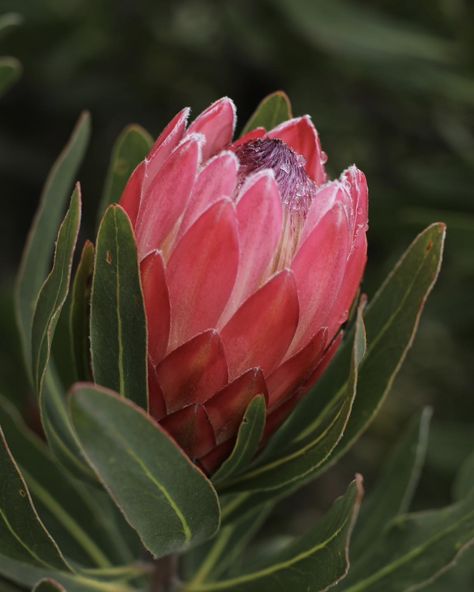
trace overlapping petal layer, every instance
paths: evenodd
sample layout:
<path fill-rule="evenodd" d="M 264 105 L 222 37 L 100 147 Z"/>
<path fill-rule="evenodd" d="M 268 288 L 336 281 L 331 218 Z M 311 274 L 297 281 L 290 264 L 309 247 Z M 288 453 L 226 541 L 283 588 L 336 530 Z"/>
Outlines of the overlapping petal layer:
<path fill-rule="evenodd" d="M 363 173 L 352 165 L 337 180 L 328 181 L 324 166 L 326 159 L 316 131 L 308 116 L 293 119 L 268 132 L 259 127 L 232 144 L 236 117 L 233 102 L 226 97 L 212 104 L 186 129 L 190 110 L 184 109 L 169 123 L 142 164 L 134 171 L 120 201 L 130 217 L 136 233 L 148 327 L 150 412 L 188 453 L 208 472 L 214 471 L 230 452 L 246 407 L 255 395 L 264 393 L 269 407 L 265 439 L 280 425 L 330 361 L 341 340 L 341 327 L 346 321 L 364 271 L 367 247 L 367 185 Z M 252 149 L 259 158 L 252 170 Z M 246 164 L 242 167 L 238 157 L 245 152 Z"/>

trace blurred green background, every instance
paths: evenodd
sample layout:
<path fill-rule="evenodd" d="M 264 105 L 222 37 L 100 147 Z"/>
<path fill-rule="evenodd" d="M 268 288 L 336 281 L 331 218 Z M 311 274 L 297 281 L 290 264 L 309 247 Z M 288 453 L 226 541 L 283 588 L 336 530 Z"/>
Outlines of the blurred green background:
<path fill-rule="evenodd" d="M 0 0 L 0 14 L 14 11 L 23 21 L 0 37 L 0 55 L 15 55 L 24 66 L 21 78 L 0 101 L 0 169 L 2 208 L 0 219 L 0 388 L 19 402 L 27 400 L 29 391 L 21 378 L 21 362 L 12 344 L 15 337 L 11 301 L 12 279 L 42 185 L 82 108 L 93 112 L 94 138 L 81 173 L 86 209 L 86 226 L 90 233 L 113 141 L 125 124 L 137 121 L 156 136 L 171 116 L 186 104 L 196 113 L 220 96 L 229 95 L 236 101 L 241 125 L 264 95 L 281 88 L 292 98 L 295 114 L 311 113 L 329 157 L 328 168 L 333 177 L 353 161 L 367 173 L 370 191 L 370 249 L 365 288 L 370 295 L 415 234 L 432 221 L 443 220 L 448 224 L 447 250 L 441 277 L 427 308 L 414 347 L 379 418 L 349 456 L 338 467 L 300 495 L 302 509 L 291 520 L 307 520 L 309 510 L 317 512 L 342 489 L 356 470 L 364 473 L 369 489 L 381 460 L 407 419 L 425 404 L 434 406 L 434 421 L 428 458 L 415 507 L 437 506 L 448 501 L 455 471 L 474 446 L 474 403 L 471 384 L 474 359 L 474 4 L 468 0 L 227 0 L 176 0 L 172 2 L 125 0 Z M 458 590 L 471 590 L 469 575 L 463 566 L 431 590 L 451 586 Z M 287 521 L 288 505 L 283 504 L 275 525 Z"/>

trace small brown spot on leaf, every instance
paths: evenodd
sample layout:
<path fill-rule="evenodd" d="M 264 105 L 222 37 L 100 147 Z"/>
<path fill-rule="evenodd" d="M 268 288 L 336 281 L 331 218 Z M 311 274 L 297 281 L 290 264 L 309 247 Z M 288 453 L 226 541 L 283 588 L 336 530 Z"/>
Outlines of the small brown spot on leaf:
<path fill-rule="evenodd" d="M 426 248 L 426 252 L 432 251 L 431 250 L 433 247 L 433 242 L 434 241 L 430 240 L 427 245 Z"/>
<path fill-rule="evenodd" d="M 106 255 L 106 261 L 109 265 L 112 264 L 112 255 L 110 251 L 111 250 L 107 250 Z"/>
<path fill-rule="evenodd" d="M 20 496 L 24 498 L 25 496 L 26 498 L 26 491 L 24 489 L 20 489 L 19 492 Z"/>

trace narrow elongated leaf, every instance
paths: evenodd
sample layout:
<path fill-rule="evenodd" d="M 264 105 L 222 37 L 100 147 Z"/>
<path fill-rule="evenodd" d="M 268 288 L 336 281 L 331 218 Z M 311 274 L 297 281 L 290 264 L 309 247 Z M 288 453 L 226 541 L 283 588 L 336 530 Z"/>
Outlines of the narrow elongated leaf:
<path fill-rule="evenodd" d="M 431 409 L 427 408 L 420 414 L 412 420 L 389 459 L 384 464 L 382 473 L 377 482 L 374 490 L 362 506 L 357 525 L 354 532 L 351 548 L 351 557 L 353 561 L 378 544 L 378 538 L 388 522 L 399 514 L 407 512 L 416 487 L 425 457 L 428 440 L 429 424 L 432 414 Z"/>
<path fill-rule="evenodd" d="M 236 565 L 246 546 L 254 537 L 270 513 L 274 504 L 270 502 L 247 513 L 241 518 L 221 529 L 216 537 L 210 542 L 185 555 L 185 579 L 192 579 L 192 586 L 220 579 L 231 567 L 235 570 Z"/>
<path fill-rule="evenodd" d="M 474 489 L 474 451 L 463 462 L 460 469 L 457 474 L 453 489 L 454 497 L 457 500 L 462 499 L 469 494 L 472 489 Z"/>
<path fill-rule="evenodd" d="M 9 88 L 19 77 L 21 73 L 22 69 L 20 62 L 16 59 L 12 57 L 4 57 L 0 59 L 0 96 L 4 94 Z"/>
<path fill-rule="evenodd" d="M 94 246 L 89 240 L 84 245 L 73 283 L 69 323 L 72 347 L 76 368 L 76 375 L 78 380 L 88 380 L 92 379 L 91 368 L 89 335 L 90 323 L 90 301 L 92 280 L 94 261 Z"/>
<path fill-rule="evenodd" d="M 50 362 L 45 377 L 45 386 L 39 400 L 42 423 L 49 445 L 55 456 L 63 466 L 75 476 L 82 480 L 86 480 L 95 484 L 97 483 L 93 473 L 83 458 L 83 454 L 66 409 L 66 400 L 63 389 Z"/>
<path fill-rule="evenodd" d="M 264 430 L 266 417 L 266 407 L 264 395 L 259 395 L 250 402 L 245 413 L 239 429 L 236 442 L 231 454 L 215 474 L 212 479 L 214 483 L 218 484 L 237 474 L 250 463 L 257 451 Z"/>
<path fill-rule="evenodd" d="M 3 573 L 10 580 L 21 586 L 21 590 L 25 590 L 24 585 L 30 590 L 41 581 L 53 581 L 57 586 L 61 586 L 68 592 L 137 592 L 137 588 L 127 583 L 130 578 L 126 573 L 128 569 L 133 573 L 133 568 L 122 568 L 122 574 L 117 576 L 111 575 L 111 577 L 104 578 L 101 571 L 97 573 L 93 571 L 83 574 L 74 574 L 43 567 L 36 567 L 6 558 L 0 552 L 0 573 Z M 53 588 L 53 592 L 57 592 L 57 588 Z M 143 587 L 138 587 L 138 590 L 143 590 Z M 138 572 L 137 567 L 134 572 Z"/>
<path fill-rule="evenodd" d="M 287 546 L 272 558 L 272 562 L 253 570 L 244 570 L 242 574 L 231 579 L 205 583 L 189 583 L 185 588 L 185 592 L 216 592 L 220 591 L 251 592 L 273 592 L 277 590 L 304 590 L 308 592 L 316 592 L 326 590 L 346 575 L 348 568 L 348 547 L 351 531 L 356 517 L 362 494 L 361 478 L 357 478 L 349 487 L 345 495 L 337 500 L 331 509 L 315 527 L 302 537 Z"/>
<path fill-rule="evenodd" d="M 146 320 L 134 234 L 128 216 L 120 206 L 112 205 L 107 209 L 100 226 L 97 240 L 91 300 L 91 339 L 92 365 L 95 382 L 112 389 L 146 409 L 148 405 L 147 364 L 147 343 Z"/>
<path fill-rule="evenodd" d="M 243 129 L 242 134 L 243 135 L 259 127 L 269 130 L 293 117 L 290 101 L 285 92 L 278 91 L 269 95 L 263 99 Z"/>
<path fill-rule="evenodd" d="M 373 551 L 352 567 L 348 579 L 340 589 L 346 592 L 407 592 L 411 590 L 418 590 L 455 564 L 458 557 L 474 543 L 474 490 L 471 490 L 468 496 L 461 501 L 440 510 L 410 514 L 398 517 L 388 526 Z"/>
<path fill-rule="evenodd" d="M 35 509 L 27 486 L 9 449 L 2 430 L 0 429 L 0 439 L 1 443 L 0 458 L 0 476 L 1 480 L 0 495 L 0 555 L 18 561 L 35 566 L 68 570 L 68 566 L 60 551 L 41 521 Z"/>
<path fill-rule="evenodd" d="M 118 201 L 129 178 L 136 166 L 145 159 L 153 144 L 153 140 L 149 133 L 139 125 L 130 125 L 125 128 L 116 140 L 113 150 L 106 179 L 103 195 L 98 210 L 98 221 L 100 221 L 105 211 L 110 204 Z"/>
<path fill-rule="evenodd" d="M 114 523 L 99 505 L 97 497 L 99 492 L 94 496 L 75 480 L 71 479 L 54 460 L 49 450 L 37 436 L 27 428 L 16 409 L 7 399 L 0 397 L 0 422 L 13 454 L 20 467 L 33 499 L 35 505 L 46 527 L 68 557 L 82 564 L 102 567 L 109 566 L 112 559 L 116 562 L 132 561 L 132 557 L 124 545 Z"/>
<path fill-rule="evenodd" d="M 64 208 L 86 149 L 90 133 L 90 119 L 88 113 L 83 113 L 80 118 L 74 130 L 68 143 L 51 170 L 42 193 L 41 200 L 33 222 L 23 254 L 16 285 L 16 314 L 27 368 L 31 376 L 31 331 L 35 304 L 41 287 L 48 273 L 51 258 L 58 229 Z"/>
<path fill-rule="evenodd" d="M 169 437 L 141 408 L 111 392 L 91 385 L 84 384 L 74 387 L 70 400 L 73 422 L 89 462 L 129 522 L 139 534 L 145 546 L 157 557 L 188 548 L 209 538 L 215 533 L 219 525 L 219 506 L 216 494 L 211 484 Z"/>
<path fill-rule="evenodd" d="M 256 459 L 254 468 L 250 467 L 243 475 L 235 479 L 229 486 L 232 491 L 246 491 L 255 490 L 259 491 L 276 490 L 290 487 L 297 481 L 308 478 L 310 474 L 316 472 L 328 459 L 342 437 L 349 418 L 356 393 L 358 370 L 366 350 L 366 341 L 362 313 L 365 302 L 360 306 L 357 318 L 355 335 L 353 343 L 351 371 L 343 396 L 321 422 L 319 426 L 304 439 L 287 449 L 286 453 L 272 457 L 264 452 L 261 457 Z"/>
<path fill-rule="evenodd" d="M 59 229 L 52 270 L 43 284 L 36 303 L 32 329 L 32 365 L 34 382 L 38 395 L 41 394 L 44 377 L 49 360 L 53 336 L 63 306 L 66 300 L 69 289 L 69 285 L 74 252 L 80 225 L 81 213 L 81 203 L 79 186 L 77 186 L 72 196 L 69 209 Z"/>

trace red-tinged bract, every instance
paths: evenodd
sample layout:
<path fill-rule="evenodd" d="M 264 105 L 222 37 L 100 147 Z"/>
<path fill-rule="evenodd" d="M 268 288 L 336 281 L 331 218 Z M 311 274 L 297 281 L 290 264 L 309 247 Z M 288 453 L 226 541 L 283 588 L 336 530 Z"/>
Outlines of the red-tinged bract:
<path fill-rule="evenodd" d="M 283 422 L 300 398 L 311 388 L 333 356 L 341 340 L 341 331 L 359 287 L 366 262 L 368 209 L 367 185 L 364 174 L 352 165 L 337 180 L 329 180 L 325 171 L 326 154 L 322 151 L 318 135 L 309 116 L 292 119 L 267 132 L 260 127 L 233 143 L 236 113 L 231 99 L 223 98 L 209 107 L 188 126 L 189 109 L 184 109 L 167 125 L 145 160 L 133 173 L 120 201 L 135 228 L 148 326 L 150 412 L 200 466 L 212 474 L 229 453 L 247 405 L 258 393 L 266 396 L 268 413 L 265 439 Z"/>

